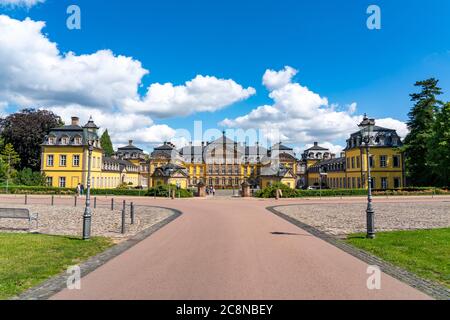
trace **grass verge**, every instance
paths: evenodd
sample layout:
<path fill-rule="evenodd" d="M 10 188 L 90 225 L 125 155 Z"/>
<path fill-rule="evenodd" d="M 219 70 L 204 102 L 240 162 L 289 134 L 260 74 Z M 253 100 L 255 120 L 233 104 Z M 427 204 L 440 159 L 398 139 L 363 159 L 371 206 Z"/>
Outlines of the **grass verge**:
<path fill-rule="evenodd" d="M 78 238 L 62 236 L 54 236 L 35 234 L 24 234 L 0 233 L 0 299 L 8 299 L 25 291 L 64 271 L 70 266 L 76 265 L 101 252 L 112 246 L 113 242 L 109 238 L 96 237 L 89 241 L 84 241 Z"/>
<path fill-rule="evenodd" d="M 431 280 L 449 288 L 450 288 L 450 228 L 442 229 L 406 231 L 384 232 L 377 233 L 376 239 L 370 240 L 365 238 L 364 234 L 354 234 L 347 237 L 347 243 L 366 251 L 392 264 L 414 273 L 420 277 Z"/>

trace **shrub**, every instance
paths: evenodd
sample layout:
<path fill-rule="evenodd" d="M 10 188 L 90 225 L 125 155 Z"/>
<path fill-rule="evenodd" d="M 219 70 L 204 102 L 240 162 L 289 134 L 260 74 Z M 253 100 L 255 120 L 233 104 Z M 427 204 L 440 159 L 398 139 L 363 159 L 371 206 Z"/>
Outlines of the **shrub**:
<path fill-rule="evenodd" d="M 26 168 L 22 170 L 17 172 L 15 176 L 14 181 L 16 185 L 31 186 L 45 186 L 45 175 L 40 172 L 33 172 L 30 168 Z"/>
<path fill-rule="evenodd" d="M 175 185 L 159 185 L 149 189 L 146 193 L 147 196 L 162 197 L 168 197 L 170 196 L 169 192 L 169 188 L 172 190 L 176 189 L 176 197 L 184 198 L 188 198 L 193 197 L 193 194 L 191 190 L 181 189 L 177 189 Z"/>
<path fill-rule="evenodd" d="M 296 190 L 292 189 L 286 185 L 285 185 L 281 183 L 275 183 L 263 189 L 255 192 L 255 197 L 264 198 L 275 198 L 276 196 L 276 190 L 279 189 L 282 191 L 282 197 L 285 198 L 293 198 L 297 197 Z"/>
<path fill-rule="evenodd" d="M 255 197 L 262 198 L 275 198 L 276 194 L 276 189 L 281 189 L 283 194 L 282 197 L 285 198 L 318 197 L 320 196 L 325 197 L 355 196 L 366 196 L 368 191 L 365 189 L 332 189 L 312 190 L 294 190 L 282 184 L 278 183 L 255 192 Z M 400 195 L 442 195 L 450 193 L 448 189 L 428 188 L 418 188 L 415 187 L 411 188 L 407 188 L 391 190 L 373 190 L 373 196 Z"/>

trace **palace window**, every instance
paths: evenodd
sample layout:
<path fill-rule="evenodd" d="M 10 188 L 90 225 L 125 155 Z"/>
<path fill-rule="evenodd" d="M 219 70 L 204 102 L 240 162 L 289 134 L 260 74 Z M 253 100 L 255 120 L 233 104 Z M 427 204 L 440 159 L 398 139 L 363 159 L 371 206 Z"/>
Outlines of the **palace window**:
<path fill-rule="evenodd" d="M 66 186 L 66 177 L 59 177 L 59 187 L 61 188 L 65 188 Z"/>
<path fill-rule="evenodd" d="M 385 168 L 387 167 L 387 156 L 385 155 L 381 155 L 380 158 L 380 167 Z"/>
<path fill-rule="evenodd" d="M 381 180 L 381 188 L 385 190 L 386 189 L 388 189 L 388 179 L 386 177 L 382 177 Z"/>
<path fill-rule="evenodd" d="M 359 168 L 360 168 L 360 156 L 357 156 L 356 159 L 356 167 Z"/>
<path fill-rule="evenodd" d="M 54 145 L 56 142 L 56 137 L 54 136 L 50 136 L 48 140 L 48 144 L 50 145 Z"/>
<path fill-rule="evenodd" d="M 79 167 L 80 165 L 80 155 L 74 155 L 73 158 L 73 166 L 75 167 Z"/>
<path fill-rule="evenodd" d="M 374 177 L 371 177 L 371 188 L 374 189 L 376 188 L 376 181 Z"/>
<path fill-rule="evenodd" d="M 47 166 L 52 167 L 54 166 L 54 155 L 48 155 L 47 158 Z"/>
<path fill-rule="evenodd" d="M 65 155 L 61 155 L 60 158 L 60 165 L 61 167 L 65 167 L 67 164 L 67 156 Z"/>
<path fill-rule="evenodd" d="M 54 186 L 53 185 L 53 178 L 51 177 L 47 177 L 46 180 L 46 185 L 50 187 Z"/>
<path fill-rule="evenodd" d="M 352 157 L 351 160 L 351 167 L 352 169 L 355 168 L 355 157 Z"/>
<path fill-rule="evenodd" d="M 396 188 L 396 189 L 401 187 L 401 179 L 398 177 L 394 177 L 394 188 Z"/>
<path fill-rule="evenodd" d="M 395 168 L 399 168 L 400 166 L 400 156 L 396 155 L 394 155 L 393 158 L 393 167 Z"/>
<path fill-rule="evenodd" d="M 374 158 L 371 154 L 369 158 L 369 163 L 371 168 L 374 168 L 375 164 Z"/>

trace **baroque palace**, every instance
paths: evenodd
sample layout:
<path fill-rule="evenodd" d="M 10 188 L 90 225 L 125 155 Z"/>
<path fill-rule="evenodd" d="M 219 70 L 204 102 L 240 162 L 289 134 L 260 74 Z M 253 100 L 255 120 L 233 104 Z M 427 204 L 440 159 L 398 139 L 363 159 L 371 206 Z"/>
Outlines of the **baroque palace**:
<path fill-rule="evenodd" d="M 128 145 L 118 149 L 114 156 L 106 157 L 103 153 L 98 134 L 98 127 L 91 118 L 84 126 L 80 126 L 78 117 L 73 117 L 70 125 L 52 129 L 43 142 L 41 158 L 41 171 L 46 174 L 48 186 L 67 188 L 76 188 L 77 184 L 87 185 L 88 141 L 94 141 L 91 162 L 91 187 L 99 189 L 110 189 L 125 185 L 137 188 L 148 188 L 163 184 L 172 184 L 182 188 L 194 188 L 200 183 L 220 189 L 237 189 L 244 181 L 254 188 L 263 188 L 276 182 L 280 182 L 292 188 L 320 186 L 327 188 L 367 188 L 367 157 L 360 132 L 354 132 L 347 141 L 347 146 L 339 157 L 331 153 L 329 149 L 321 147 L 318 143 L 304 152 L 299 160 L 291 147 L 279 143 L 267 149 L 257 143 L 253 146 L 236 142 L 227 138 L 224 132 L 222 137 L 214 141 L 178 148 L 169 141 L 158 147 L 149 155 L 129 141 Z M 403 145 L 395 130 L 375 126 L 374 131 L 376 138 L 370 150 L 370 164 L 372 172 L 372 188 L 377 189 L 389 189 L 404 187 L 404 158 L 397 148 Z"/>

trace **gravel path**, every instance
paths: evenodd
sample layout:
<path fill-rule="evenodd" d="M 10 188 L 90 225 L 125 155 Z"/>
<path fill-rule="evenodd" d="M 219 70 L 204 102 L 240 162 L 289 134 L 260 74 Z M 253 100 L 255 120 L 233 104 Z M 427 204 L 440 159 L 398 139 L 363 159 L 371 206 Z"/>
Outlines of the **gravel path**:
<path fill-rule="evenodd" d="M 433 202 L 428 203 L 374 203 L 375 215 L 375 223 L 377 231 L 411 230 L 450 227 L 450 202 Z M 282 206 L 276 208 L 277 210 L 294 218 L 302 222 L 329 234 L 341 236 L 351 233 L 360 232 L 365 232 L 366 228 L 366 216 L 365 212 L 366 208 L 366 204 L 321 204 L 319 205 L 304 205 Z"/>
<path fill-rule="evenodd" d="M 118 241 L 128 238 L 138 233 L 143 230 L 152 226 L 172 215 L 173 211 L 161 208 L 151 207 L 136 206 L 135 211 L 135 224 L 131 226 L 130 221 L 129 206 L 127 209 L 127 219 L 126 234 L 121 235 L 121 211 L 116 210 L 112 211 L 106 208 L 98 208 L 93 210 L 92 221 L 92 236 L 104 236 L 112 238 Z M 39 214 L 39 228 L 31 231 L 45 234 L 79 236 L 82 234 L 82 220 L 84 209 L 82 206 L 76 208 L 72 207 L 36 205 L 21 205 L 9 204 L 1 206 L 11 208 L 28 208 L 30 212 Z M 28 232 L 28 221 L 24 220 L 4 219 L 0 219 L 0 232 Z"/>

